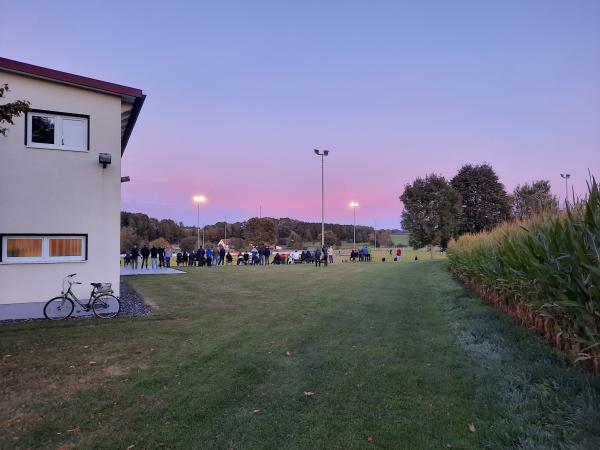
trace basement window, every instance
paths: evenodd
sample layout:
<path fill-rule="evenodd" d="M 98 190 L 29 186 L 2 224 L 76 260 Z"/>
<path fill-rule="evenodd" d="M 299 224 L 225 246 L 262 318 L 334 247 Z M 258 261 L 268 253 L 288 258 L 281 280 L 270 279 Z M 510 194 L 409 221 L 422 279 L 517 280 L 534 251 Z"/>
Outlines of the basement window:
<path fill-rule="evenodd" d="M 27 147 L 50 149 L 80 151 L 85 151 L 89 150 L 89 116 L 61 113 L 50 112 L 38 110 L 32 110 L 27 113 L 26 143 Z"/>
<path fill-rule="evenodd" d="M 2 235 L 0 241 L 1 245 L 0 262 L 8 264 L 17 263 L 46 263 L 75 262 L 87 260 L 87 235 Z"/>

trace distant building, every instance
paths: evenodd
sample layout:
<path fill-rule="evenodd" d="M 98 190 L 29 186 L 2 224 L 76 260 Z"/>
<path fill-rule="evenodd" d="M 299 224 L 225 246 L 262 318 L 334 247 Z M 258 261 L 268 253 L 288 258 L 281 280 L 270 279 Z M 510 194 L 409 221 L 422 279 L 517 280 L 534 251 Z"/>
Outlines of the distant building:
<path fill-rule="evenodd" d="M 9 84 L 10 92 L 1 101 L 28 100 L 31 104 L 31 111 L 15 120 L 6 137 L 0 136 L 0 302 L 0 319 L 43 317 L 43 304 L 60 293 L 62 278 L 69 274 L 78 273 L 77 279 L 84 283 L 74 290 L 81 299 L 89 296 L 91 282 L 110 282 L 118 296 L 119 290 L 120 212 L 121 208 L 121 159 L 145 99 L 142 90 L 6 59 L 0 57 L 0 84 Z"/>
<path fill-rule="evenodd" d="M 226 251 L 233 250 L 235 250 L 234 249 L 231 244 L 231 240 L 229 239 L 221 239 L 218 244 L 218 246 L 220 246 L 224 247 Z"/>

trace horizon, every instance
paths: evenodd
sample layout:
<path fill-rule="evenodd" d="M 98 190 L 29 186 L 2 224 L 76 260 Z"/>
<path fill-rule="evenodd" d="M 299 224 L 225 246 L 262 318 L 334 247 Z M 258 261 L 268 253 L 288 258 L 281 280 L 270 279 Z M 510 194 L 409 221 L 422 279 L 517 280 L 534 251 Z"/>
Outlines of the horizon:
<path fill-rule="evenodd" d="M 352 223 L 351 201 L 358 201 L 356 225 L 399 228 L 402 205 L 398 198 L 406 184 L 433 172 L 450 179 L 463 164 L 491 164 L 509 193 L 518 185 L 545 178 L 551 182 L 553 195 L 564 201 L 564 183 L 559 173 L 571 173 L 570 186 L 576 195 L 585 195 L 589 169 L 597 176 L 600 162 L 600 2 L 552 3 L 534 0 L 525 3 L 514 1 L 483 5 L 473 1 L 416 4 L 342 2 L 284 5 L 274 2 L 222 4 L 144 3 L 143 20 L 129 22 L 126 37 L 106 30 L 122 30 L 122 17 L 140 17 L 138 4 L 109 2 L 94 3 L 62 2 L 63 8 L 44 8 L 41 2 L 14 5 L 7 11 L 0 38 L 12 45 L 2 51 L 7 58 L 143 89 L 148 97 L 123 158 L 123 173 L 133 180 L 122 185 L 122 209 L 195 224 L 197 210 L 191 196 L 202 194 L 209 200 L 201 209 L 201 224 L 259 216 L 288 217 L 320 223 L 320 163 L 312 148 L 331 150 L 325 162 L 325 223 Z M 48 23 L 53 24 L 53 53 L 38 43 L 46 41 Z M 30 24 L 23 36 L 22 23 Z"/>

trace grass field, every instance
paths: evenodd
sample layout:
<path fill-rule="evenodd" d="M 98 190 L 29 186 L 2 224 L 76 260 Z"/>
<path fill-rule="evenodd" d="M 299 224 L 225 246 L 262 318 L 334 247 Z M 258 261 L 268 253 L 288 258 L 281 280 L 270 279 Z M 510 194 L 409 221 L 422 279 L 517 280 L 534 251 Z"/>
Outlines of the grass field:
<path fill-rule="evenodd" d="M 560 354 L 498 312 L 469 295 L 451 279 L 444 260 L 377 264 L 341 264 L 319 269 L 309 266 L 261 267 L 232 267 L 216 270 L 190 268 L 187 275 L 128 277 L 128 281 L 157 308 L 151 318 L 125 318 L 104 322 L 96 320 L 2 325 L 0 329 L 0 437 L 0 448 L 68 448 L 145 449 L 168 448 L 246 449 L 501 449 L 600 448 L 600 382 L 570 366 Z"/>

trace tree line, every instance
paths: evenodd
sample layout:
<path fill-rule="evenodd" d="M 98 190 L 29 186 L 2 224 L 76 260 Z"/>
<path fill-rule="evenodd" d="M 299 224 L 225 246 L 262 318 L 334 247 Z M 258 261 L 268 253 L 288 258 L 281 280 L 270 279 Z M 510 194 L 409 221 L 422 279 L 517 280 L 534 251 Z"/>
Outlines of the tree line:
<path fill-rule="evenodd" d="M 246 221 L 230 223 L 220 222 L 203 227 L 205 244 L 215 245 L 225 237 L 225 232 L 233 247 L 237 249 L 244 249 L 251 245 L 283 245 L 296 249 L 302 249 L 306 246 L 321 240 L 321 223 L 314 223 L 288 218 L 260 218 L 254 217 Z M 142 213 L 121 212 L 121 252 L 125 252 L 134 245 L 150 244 L 163 247 L 168 244 L 180 246 L 184 250 L 188 251 L 197 248 L 197 237 L 198 229 L 170 219 L 156 219 Z M 342 241 L 353 242 L 353 225 L 325 224 L 325 240 L 327 245 L 340 245 Z M 356 226 L 356 242 L 375 242 L 375 233 L 373 227 Z M 392 246 L 391 230 L 377 230 L 377 246 Z"/>
<path fill-rule="evenodd" d="M 550 181 L 540 180 L 517 186 L 512 194 L 508 193 L 490 164 L 475 165 L 467 164 L 449 181 L 440 175 L 434 174 L 428 175 L 424 178 L 417 178 L 413 183 L 406 185 L 400 199 L 404 205 L 401 222 L 403 229 L 409 232 L 409 244 L 415 248 L 422 248 L 426 246 L 440 246 L 442 250 L 446 249 L 450 240 L 464 234 L 491 230 L 501 223 L 513 219 L 524 220 L 546 212 L 555 212 L 558 208 L 558 199 L 550 193 Z"/>

